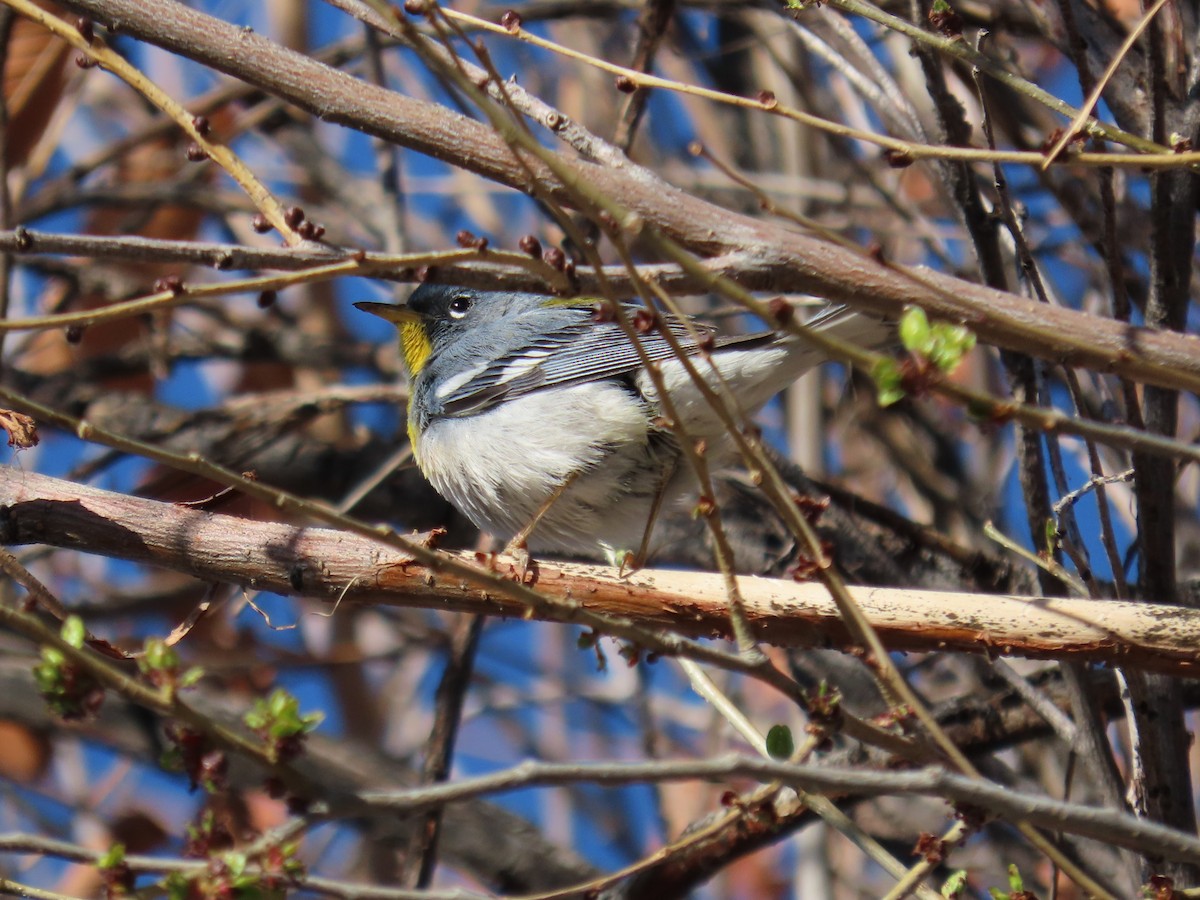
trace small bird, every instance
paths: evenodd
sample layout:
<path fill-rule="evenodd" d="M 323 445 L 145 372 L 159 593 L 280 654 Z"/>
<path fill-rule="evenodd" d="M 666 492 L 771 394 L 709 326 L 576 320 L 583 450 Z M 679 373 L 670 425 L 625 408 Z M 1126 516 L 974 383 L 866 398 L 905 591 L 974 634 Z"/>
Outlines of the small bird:
<path fill-rule="evenodd" d="M 483 531 L 534 551 L 595 557 L 599 546 L 609 558 L 636 550 L 644 554 L 659 505 L 696 492 L 696 481 L 644 360 L 658 367 L 675 419 L 691 439 L 702 442 L 711 466 L 727 461 L 733 449 L 724 425 L 662 332 L 667 330 L 708 386 L 724 385 L 747 417 L 825 357 L 818 348 L 796 337 L 769 332 L 718 338 L 711 326 L 658 313 L 651 319 L 641 306 L 627 306 L 630 317 L 638 316 L 638 348 L 618 322 L 595 301 L 558 299 L 526 292 L 480 290 L 453 285 L 423 284 L 403 306 L 362 301 L 354 306 L 396 324 L 409 381 L 408 432 L 416 461 L 434 487 Z M 894 332 L 891 325 L 831 306 L 808 323 L 844 340 L 871 347 L 888 342 Z"/>

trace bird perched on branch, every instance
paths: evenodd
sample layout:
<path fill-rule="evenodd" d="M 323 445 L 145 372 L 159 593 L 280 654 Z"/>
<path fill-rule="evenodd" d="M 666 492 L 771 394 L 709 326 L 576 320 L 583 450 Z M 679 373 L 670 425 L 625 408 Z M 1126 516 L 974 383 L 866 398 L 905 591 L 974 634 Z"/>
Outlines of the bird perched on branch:
<path fill-rule="evenodd" d="M 741 424 L 796 378 L 827 358 L 817 346 L 799 337 L 769 332 L 718 338 L 710 326 L 629 305 L 617 309 L 602 302 L 558 299 L 526 292 L 486 291 L 450 285 L 424 284 L 402 305 L 361 302 L 355 306 L 397 325 L 410 385 L 408 431 L 417 463 L 434 487 L 483 531 L 540 552 L 594 555 L 598 546 L 609 552 L 645 551 L 659 505 L 696 492 L 696 473 L 683 448 L 685 438 L 713 466 L 729 461 L 732 446 L 726 421 Z M 876 346 L 891 340 L 892 327 L 841 307 L 829 307 L 807 325 L 858 346 Z"/>

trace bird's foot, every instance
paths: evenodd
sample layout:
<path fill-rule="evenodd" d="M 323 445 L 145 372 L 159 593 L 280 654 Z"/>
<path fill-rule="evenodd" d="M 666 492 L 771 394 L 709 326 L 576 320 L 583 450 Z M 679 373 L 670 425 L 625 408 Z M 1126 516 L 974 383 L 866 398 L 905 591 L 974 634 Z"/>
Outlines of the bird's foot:
<path fill-rule="evenodd" d="M 642 561 L 639 553 L 628 549 L 617 549 L 607 544 L 601 543 L 600 547 L 608 564 L 613 567 L 618 568 L 618 577 L 623 578 L 633 574 L 642 567 Z"/>
<path fill-rule="evenodd" d="M 503 554 L 512 559 L 511 569 L 510 570 L 514 580 L 519 584 L 532 586 L 536 584 L 538 579 L 538 569 L 537 562 L 531 556 L 524 538 L 519 536 L 509 543 L 504 549 Z"/>

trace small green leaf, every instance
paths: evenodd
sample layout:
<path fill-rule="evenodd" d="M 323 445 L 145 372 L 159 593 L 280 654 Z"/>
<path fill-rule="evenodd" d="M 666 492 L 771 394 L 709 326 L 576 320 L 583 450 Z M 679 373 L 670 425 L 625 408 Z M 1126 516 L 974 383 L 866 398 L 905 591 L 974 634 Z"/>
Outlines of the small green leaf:
<path fill-rule="evenodd" d="M 143 655 L 138 659 L 139 668 L 143 673 L 160 672 L 164 673 L 171 672 L 177 669 L 180 663 L 178 655 L 174 649 L 158 638 L 147 638 L 144 644 Z"/>
<path fill-rule="evenodd" d="M 930 322 L 925 312 L 918 307 L 910 307 L 904 311 L 898 326 L 899 335 L 904 346 L 911 354 L 924 360 L 943 373 L 949 373 L 955 369 L 975 344 L 975 335 L 964 326 L 941 322 Z"/>
<path fill-rule="evenodd" d="M 83 647 L 87 634 L 86 628 L 82 619 L 76 615 L 69 615 L 63 624 L 60 633 L 63 640 L 74 648 L 79 649 Z"/>
<path fill-rule="evenodd" d="M 53 693 L 60 685 L 62 681 L 62 675 L 61 668 L 66 660 L 61 652 L 54 648 L 43 648 L 41 652 L 41 662 L 33 668 L 33 672 L 39 692 L 45 695 Z"/>
<path fill-rule="evenodd" d="M 928 352 L 932 340 L 933 334 L 928 318 L 924 310 L 919 307 L 909 307 L 902 314 L 898 328 L 899 335 L 905 348 L 914 353 L 924 355 Z"/>
<path fill-rule="evenodd" d="M 1023 881 L 1018 868 L 1015 864 L 1008 865 L 1008 879 L 1011 892 L 1023 892 L 1024 888 Z"/>
<path fill-rule="evenodd" d="M 245 854 L 237 851 L 231 851 L 222 855 L 222 860 L 228 869 L 231 875 L 235 877 L 242 875 L 245 871 L 247 863 L 247 858 Z"/>
<path fill-rule="evenodd" d="M 191 687 L 198 683 L 203 677 L 205 673 L 202 667 L 195 666 L 188 669 L 178 678 L 178 687 L 182 689 Z"/>
<path fill-rule="evenodd" d="M 977 339 L 974 333 L 964 326 L 960 325 L 956 326 L 946 324 L 944 327 L 946 331 L 945 340 L 958 348 L 960 354 L 964 355 L 975 347 Z"/>
<path fill-rule="evenodd" d="M 123 865 L 125 861 L 125 847 L 123 843 L 118 842 L 113 844 L 97 861 L 98 867 L 102 869 L 111 869 Z"/>
<path fill-rule="evenodd" d="M 1058 544 L 1059 537 L 1059 533 L 1056 521 L 1052 517 L 1046 520 L 1044 527 L 1044 546 L 1047 554 L 1053 555 L 1054 551 Z"/>
<path fill-rule="evenodd" d="M 766 736 L 766 749 L 769 756 L 776 760 L 786 760 L 790 758 L 795 750 L 794 740 L 790 728 L 785 725 L 779 724 L 771 727 Z"/>
<path fill-rule="evenodd" d="M 942 896 L 948 900 L 959 900 L 966 889 L 968 874 L 966 870 L 957 870 L 950 875 L 946 880 L 943 885 L 940 892 Z"/>
<path fill-rule="evenodd" d="M 305 733 L 314 729 L 323 721 L 323 713 L 318 712 L 301 715 L 298 700 L 282 688 L 277 688 L 266 700 L 258 699 L 252 709 L 245 714 L 244 720 L 249 727 L 272 739 L 285 738 Z"/>
<path fill-rule="evenodd" d="M 67 654 L 54 647 L 41 647 L 40 662 L 33 667 L 32 673 L 39 692 L 52 712 L 57 716 L 69 720 L 86 718 L 96 711 L 104 695 L 103 689 L 87 672 L 70 661 Z M 72 616 L 63 626 L 64 639 L 73 642 L 78 638 L 83 623 L 77 617 Z M 78 626 L 73 625 L 70 619 L 74 619 Z"/>
<path fill-rule="evenodd" d="M 894 360 L 886 357 L 877 361 L 872 370 L 871 375 L 876 385 L 877 395 L 877 402 L 884 407 L 892 405 L 905 397 L 906 393 L 903 387 L 903 378 L 899 368 Z"/>
<path fill-rule="evenodd" d="M 953 371 L 962 361 L 964 357 L 975 345 L 975 336 L 964 327 L 951 325 L 947 323 L 937 323 L 932 328 L 930 342 L 925 352 L 926 358 L 945 374 Z"/>

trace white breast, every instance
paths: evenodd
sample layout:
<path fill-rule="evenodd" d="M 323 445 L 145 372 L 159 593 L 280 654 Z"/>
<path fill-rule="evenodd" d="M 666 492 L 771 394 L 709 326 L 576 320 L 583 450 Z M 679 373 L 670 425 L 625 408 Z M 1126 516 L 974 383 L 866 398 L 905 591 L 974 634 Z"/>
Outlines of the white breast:
<path fill-rule="evenodd" d="M 613 383 L 593 383 L 546 390 L 528 394 L 472 416 L 434 420 L 422 435 L 420 453 L 423 470 L 435 488 L 463 511 L 476 525 L 505 540 L 526 525 L 561 483 L 574 476 L 575 480 L 543 521 L 533 546 L 554 549 L 594 549 L 598 539 L 592 535 L 599 520 L 631 490 L 641 491 L 641 485 L 630 483 L 629 472 L 645 465 L 649 442 L 647 415 L 643 406 L 627 391 Z"/>

